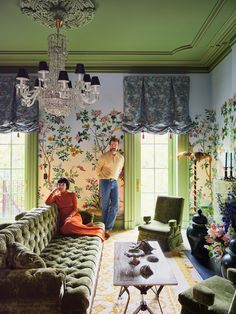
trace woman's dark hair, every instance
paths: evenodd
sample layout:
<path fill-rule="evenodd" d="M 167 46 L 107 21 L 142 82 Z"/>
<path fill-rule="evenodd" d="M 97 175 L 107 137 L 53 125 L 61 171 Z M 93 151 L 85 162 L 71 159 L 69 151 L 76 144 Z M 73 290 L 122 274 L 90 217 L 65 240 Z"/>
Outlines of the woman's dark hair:
<path fill-rule="evenodd" d="M 69 187 L 70 183 L 69 183 L 68 179 L 67 179 L 63 177 L 64 178 L 60 178 L 58 181 L 58 185 L 60 183 L 65 183 L 66 184 L 66 188 L 68 191 Z"/>
<path fill-rule="evenodd" d="M 111 143 L 112 142 L 118 142 L 119 145 L 119 141 L 120 142 L 118 138 L 114 137 L 112 137 L 109 142 L 109 146 Z"/>

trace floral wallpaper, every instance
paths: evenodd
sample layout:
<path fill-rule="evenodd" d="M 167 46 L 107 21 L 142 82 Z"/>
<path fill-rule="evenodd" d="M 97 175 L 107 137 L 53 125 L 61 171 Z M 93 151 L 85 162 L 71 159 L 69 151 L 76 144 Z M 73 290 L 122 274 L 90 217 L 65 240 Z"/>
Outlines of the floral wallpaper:
<path fill-rule="evenodd" d="M 205 207 L 205 214 L 212 215 L 213 211 L 212 205 L 213 197 L 212 184 L 214 179 L 222 179 L 224 175 L 224 169 L 223 171 L 225 151 L 232 152 L 234 160 L 234 176 L 236 176 L 235 172 L 236 156 L 236 96 L 227 100 L 220 108 L 220 117 L 217 118 L 215 110 L 205 110 L 205 115 L 196 115 L 193 120 L 194 124 L 194 128 L 189 135 L 189 141 L 190 151 L 197 152 L 209 153 L 213 159 L 211 163 L 207 158 L 197 163 L 197 207 Z M 190 176 L 190 208 L 193 208 L 193 163 L 191 160 L 189 164 Z"/>
<path fill-rule="evenodd" d="M 209 209 L 209 214 L 212 214 L 212 180 L 216 175 L 216 171 L 215 164 L 218 158 L 217 150 L 219 146 L 220 141 L 219 132 L 219 125 L 216 121 L 216 113 L 212 110 L 205 109 L 205 116 L 199 115 L 195 116 L 193 120 L 194 124 L 194 128 L 189 135 L 189 145 L 191 151 L 196 152 L 209 153 L 213 159 L 210 163 L 209 159 L 204 159 L 197 163 L 197 207 L 203 206 Z M 189 164 L 190 182 L 190 209 L 193 205 L 193 161 L 191 160 Z"/>
<path fill-rule="evenodd" d="M 89 210 L 93 212 L 97 215 L 101 215 L 99 196 L 98 180 L 95 169 L 97 161 L 101 154 L 105 152 L 108 148 L 111 137 L 115 136 L 121 139 L 120 146 L 120 152 L 123 153 L 123 148 L 121 126 L 123 113 L 116 110 L 112 110 L 106 114 L 100 110 L 83 110 L 71 115 L 67 118 L 63 117 L 56 117 L 52 115 L 42 113 L 40 121 L 39 144 L 39 203 L 43 204 L 45 200 L 59 178 L 63 176 L 68 178 L 71 184 L 70 189 L 76 192 L 79 203 L 79 208 Z M 123 216 L 123 190 L 124 180 L 122 174 L 119 181 L 120 187 L 120 204 L 119 215 Z"/>
<path fill-rule="evenodd" d="M 53 188 L 56 181 L 63 176 L 67 177 L 71 183 L 71 189 L 76 192 L 79 202 L 79 207 L 92 211 L 97 215 L 101 215 L 99 196 L 98 180 L 95 170 L 97 161 L 100 155 L 107 150 L 109 141 L 112 136 L 116 136 L 121 139 L 120 149 L 123 154 L 123 135 L 121 128 L 123 113 L 117 110 L 112 110 L 108 108 L 83 110 L 73 113 L 68 117 L 57 117 L 43 113 L 41 113 L 40 121 L 39 144 L 39 203 L 43 204 L 48 194 Z M 189 139 L 190 151 L 195 152 L 209 153 L 212 158 L 211 162 L 207 159 L 203 159 L 197 163 L 197 205 L 205 208 L 207 215 L 213 215 L 212 200 L 212 183 L 214 179 L 223 177 L 223 165 L 225 152 L 231 150 L 234 154 L 234 168 L 236 163 L 236 149 L 235 145 L 236 137 L 236 95 L 232 98 L 227 100 L 222 105 L 219 112 L 219 117 L 214 110 L 205 110 L 205 114 L 193 116 L 194 127 L 190 134 Z M 120 203 L 119 216 L 123 217 L 124 197 L 124 179 L 122 174 L 119 181 L 121 194 Z M 193 208 L 193 165 L 190 159 L 190 208 Z"/>

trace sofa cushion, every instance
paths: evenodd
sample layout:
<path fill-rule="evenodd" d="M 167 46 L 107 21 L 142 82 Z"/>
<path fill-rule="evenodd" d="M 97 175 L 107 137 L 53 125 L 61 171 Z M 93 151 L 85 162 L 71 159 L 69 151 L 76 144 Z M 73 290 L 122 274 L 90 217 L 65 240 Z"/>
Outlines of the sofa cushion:
<path fill-rule="evenodd" d="M 148 224 L 144 224 L 138 227 L 138 230 L 141 230 L 151 232 L 157 233 L 161 234 L 166 235 L 166 233 L 169 233 L 171 229 L 168 223 L 161 223 L 163 222 L 153 220 L 152 222 Z"/>
<path fill-rule="evenodd" d="M 16 269 L 21 269 L 40 268 L 44 268 L 47 266 L 46 265 L 42 258 L 36 254 L 32 252 L 26 247 L 23 244 L 16 242 L 9 244 L 8 249 L 7 263 L 9 268 Z"/>
<path fill-rule="evenodd" d="M 53 268 L 62 269 L 66 274 L 66 287 L 64 296 L 62 302 L 62 307 L 64 308 L 64 312 L 68 313 L 77 307 L 81 309 L 81 313 L 85 313 L 91 302 L 91 298 L 94 288 L 93 288 L 96 283 L 96 279 L 100 262 L 102 247 L 102 242 L 99 237 L 83 236 L 61 236 L 52 240 L 48 245 L 41 253 L 40 255 L 44 260 L 47 266 Z"/>

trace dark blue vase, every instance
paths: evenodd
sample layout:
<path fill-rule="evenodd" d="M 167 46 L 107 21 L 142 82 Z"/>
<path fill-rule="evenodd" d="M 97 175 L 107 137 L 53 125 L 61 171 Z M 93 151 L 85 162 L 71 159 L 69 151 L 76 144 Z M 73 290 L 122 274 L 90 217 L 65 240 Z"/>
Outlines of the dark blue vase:
<path fill-rule="evenodd" d="M 207 218 L 202 214 L 202 210 L 199 209 L 195 215 L 193 215 L 192 221 L 190 225 L 187 229 L 187 236 L 191 249 L 191 254 L 198 259 L 202 261 L 205 261 L 209 259 L 208 251 L 204 246 L 207 244 L 205 238 L 207 234 L 207 228 L 206 226 L 207 222 Z"/>
<path fill-rule="evenodd" d="M 236 268 L 236 238 L 232 238 L 234 239 L 230 240 L 229 246 L 226 250 L 226 254 L 223 257 L 221 261 L 221 270 L 223 277 L 227 278 L 227 269 L 230 268 Z"/>

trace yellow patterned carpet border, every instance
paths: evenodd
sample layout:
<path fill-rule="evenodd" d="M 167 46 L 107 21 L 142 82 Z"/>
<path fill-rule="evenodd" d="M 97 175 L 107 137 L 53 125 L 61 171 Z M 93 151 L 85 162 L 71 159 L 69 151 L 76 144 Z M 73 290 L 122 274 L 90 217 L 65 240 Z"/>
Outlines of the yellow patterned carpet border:
<path fill-rule="evenodd" d="M 92 314 L 120 314 L 124 312 L 127 296 L 126 292 L 118 302 L 118 296 L 120 288 L 113 286 L 113 268 L 114 246 L 114 242 L 119 241 L 137 241 L 137 233 L 136 229 L 131 231 L 114 232 L 109 240 L 105 241 L 104 244 L 103 255 L 98 280 L 98 284 L 92 310 Z M 202 279 L 189 260 L 181 250 L 165 254 L 173 272 L 175 275 L 178 282 L 178 286 L 165 286 L 160 295 L 160 300 L 164 314 L 180 314 L 180 305 L 178 302 L 178 294 L 182 291 L 202 280 Z M 127 314 L 133 313 L 140 304 L 140 291 L 133 287 L 129 288 L 131 297 L 127 312 Z M 154 313 L 161 313 L 155 294 L 150 289 L 145 297 L 145 300 Z M 139 313 L 147 313 L 147 311 L 143 311 Z"/>

